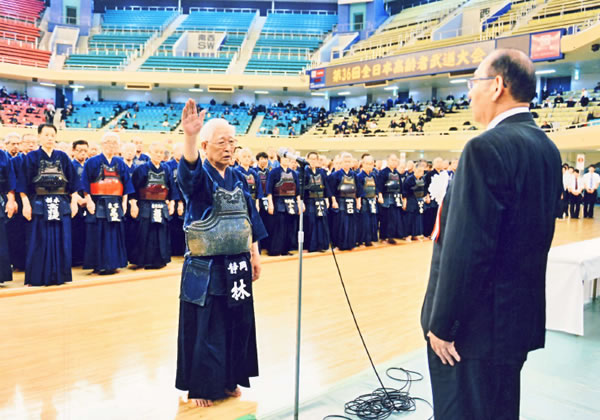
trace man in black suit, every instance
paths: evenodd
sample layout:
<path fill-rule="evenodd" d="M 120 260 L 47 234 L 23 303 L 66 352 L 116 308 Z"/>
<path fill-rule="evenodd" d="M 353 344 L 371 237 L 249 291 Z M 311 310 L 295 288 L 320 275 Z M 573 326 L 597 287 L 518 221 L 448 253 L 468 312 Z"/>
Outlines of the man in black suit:
<path fill-rule="evenodd" d="M 557 148 L 541 129 L 537 127 L 527 107 L 535 93 L 536 81 L 534 65 L 526 55 L 516 50 L 497 50 L 484 59 L 469 82 L 469 94 L 475 120 L 487 127 L 486 131 L 470 141 L 464 148 L 456 174 L 441 207 L 439 233 L 435 239 L 429 282 L 422 311 L 421 324 L 428 343 L 428 358 L 432 384 L 435 418 L 442 420 L 514 420 L 519 419 L 520 372 L 528 352 L 545 346 L 545 278 L 547 255 L 552 241 L 562 188 L 561 159 Z"/>

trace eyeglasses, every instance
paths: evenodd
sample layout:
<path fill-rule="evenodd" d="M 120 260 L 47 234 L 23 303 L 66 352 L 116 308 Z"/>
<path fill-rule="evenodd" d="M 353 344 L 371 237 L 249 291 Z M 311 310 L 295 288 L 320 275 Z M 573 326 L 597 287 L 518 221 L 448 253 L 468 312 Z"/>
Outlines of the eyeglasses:
<path fill-rule="evenodd" d="M 496 76 L 492 76 L 494 77 L 483 77 L 471 78 L 467 80 L 467 85 L 469 90 L 471 90 L 473 88 L 476 81 L 486 80 L 490 80 L 495 79 Z"/>
<path fill-rule="evenodd" d="M 219 148 L 224 148 L 228 146 L 235 148 L 238 144 L 238 140 L 234 138 L 229 137 L 229 138 L 220 137 L 214 142 L 208 142 Z"/>

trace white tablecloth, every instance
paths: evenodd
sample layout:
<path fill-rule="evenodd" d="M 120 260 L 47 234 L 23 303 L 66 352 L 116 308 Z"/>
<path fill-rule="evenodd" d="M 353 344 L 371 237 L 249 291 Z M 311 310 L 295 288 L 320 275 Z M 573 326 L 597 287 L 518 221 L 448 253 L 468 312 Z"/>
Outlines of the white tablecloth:
<path fill-rule="evenodd" d="M 546 329 L 562 331 L 578 335 L 584 335 L 584 323 L 583 306 L 591 299 L 593 279 L 600 278 L 600 238 L 588 240 L 551 248 L 549 253 L 546 277 L 546 298 L 547 302 L 546 315 Z"/>

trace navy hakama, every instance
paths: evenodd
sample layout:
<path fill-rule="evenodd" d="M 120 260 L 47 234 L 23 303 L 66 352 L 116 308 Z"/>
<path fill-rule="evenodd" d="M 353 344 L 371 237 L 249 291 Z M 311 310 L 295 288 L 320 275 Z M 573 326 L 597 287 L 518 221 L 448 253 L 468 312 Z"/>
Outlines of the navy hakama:
<path fill-rule="evenodd" d="M 136 227 L 135 242 L 130 258 L 131 263 L 148 268 L 161 268 L 171 261 L 171 241 L 169 229 L 169 221 L 171 217 L 168 213 L 168 206 L 165 200 L 178 200 L 179 196 L 173 185 L 173 178 L 169 166 L 164 163 L 160 163 L 158 169 L 151 161 L 136 167 L 132 176 L 132 182 L 135 189 L 135 196 L 139 209 L 139 213 L 136 219 Z"/>
<path fill-rule="evenodd" d="M 83 265 L 85 252 L 85 242 L 86 228 L 85 217 L 87 212 L 85 206 L 80 206 L 77 214 L 71 219 L 72 243 L 72 266 L 79 266 Z M 73 158 L 72 162 L 77 172 L 77 176 L 81 179 L 83 171 L 83 165 Z M 79 194 L 83 197 L 83 192 L 79 190 Z"/>
<path fill-rule="evenodd" d="M 357 176 L 357 187 L 358 195 L 362 201 L 361 209 L 358 216 L 359 221 L 358 228 L 358 243 L 368 245 L 378 241 L 378 213 L 377 196 L 378 190 L 375 177 L 373 173 L 367 175 L 365 171 L 361 171 Z"/>
<path fill-rule="evenodd" d="M 11 240 L 9 249 L 10 257 L 10 262 L 15 270 L 24 270 L 25 266 L 27 245 L 30 231 L 30 222 L 25 219 L 22 214 L 22 210 L 23 206 L 20 194 L 16 193 L 15 197 L 18 207 L 18 212 L 12 218 L 7 220 L 6 229 L 7 235 Z M 21 153 L 10 160 L 16 177 L 22 172 L 22 167 L 25 155 Z"/>
<path fill-rule="evenodd" d="M 31 230 L 26 257 L 25 278 L 25 284 L 33 286 L 43 286 L 63 284 L 72 280 L 71 266 L 72 262 L 70 195 L 79 190 L 79 179 L 70 159 L 63 151 L 54 150 L 49 157 L 41 148 L 29 153 L 24 160 L 22 177 L 19 178 L 18 187 L 19 192 L 25 192 L 29 196 L 32 209 Z M 59 178 L 62 186 L 57 189 L 54 185 Z M 51 180 L 45 184 L 45 180 Z M 36 184 L 33 179 L 38 180 Z"/>
<path fill-rule="evenodd" d="M 114 156 L 109 163 L 106 157 L 103 153 L 89 159 L 85 165 L 81 183 L 84 192 L 91 195 L 96 207 L 94 215 L 88 212 L 86 219 L 86 239 L 85 256 L 83 268 L 103 273 L 109 273 L 127 266 L 126 236 L 122 203 L 124 195 L 132 194 L 134 191 L 127 167 L 122 159 Z"/>
<path fill-rule="evenodd" d="M 233 391 L 239 386 L 249 387 L 249 377 L 258 376 L 258 365 L 253 298 L 251 294 L 244 304 L 230 307 L 226 280 L 225 256 L 199 257 L 186 256 L 183 267 L 180 301 L 176 387 L 181 390 L 188 391 L 189 398 L 215 400 L 227 397 L 225 390 Z M 218 186 L 232 192 L 238 185 L 243 189 L 252 228 L 252 242 L 259 241 L 267 235 L 246 185 L 242 174 L 230 168 L 226 169 L 224 179 L 208 161 L 198 162 L 192 168 L 183 158 L 179 165 L 178 182 L 186 202 L 185 226 L 206 216 L 213 203 L 213 192 Z M 246 259 L 249 263 L 249 254 L 239 254 Z"/>
<path fill-rule="evenodd" d="M 5 212 L 5 208 L 7 201 L 7 193 L 16 190 L 16 179 L 15 174 L 11 160 L 10 155 L 4 151 L 0 150 L 0 283 L 12 281 L 12 270 L 10 256 L 8 237 L 6 228 L 8 220 L 10 220 Z"/>
<path fill-rule="evenodd" d="M 406 214 L 407 228 L 407 235 L 413 237 L 422 236 L 424 233 L 423 218 L 425 204 L 423 198 L 425 195 L 425 186 L 423 178 L 417 179 L 413 174 L 406 179 L 403 188 L 403 192 L 407 202 Z"/>
<path fill-rule="evenodd" d="M 305 189 L 304 197 L 305 211 L 304 215 L 305 247 L 309 252 L 323 251 L 329 248 L 328 222 L 327 217 L 328 207 L 326 203 L 330 196 L 330 194 L 326 172 L 322 169 L 317 169 L 316 172 L 307 166 L 305 173 L 305 179 L 304 183 Z"/>
<path fill-rule="evenodd" d="M 271 170 L 268 177 L 266 195 L 272 195 L 274 209 L 274 213 L 271 217 L 270 228 L 269 232 L 270 236 L 268 251 L 269 255 L 288 255 L 290 251 L 296 249 L 297 245 L 298 217 L 298 213 L 297 196 L 299 192 L 299 185 L 297 173 L 289 168 L 285 171 L 280 166 Z"/>
<path fill-rule="evenodd" d="M 337 247 L 341 250 L 351 250 L 356 246 L 357 240 L 358 217 L 356 195 L 356 174 L 351 170 L 347 173 L 342 169 L 340 169 L 329 176 L 330 188 L 338 203 L 338 207 L 333 224 L 333 230 L 331 233 L 333 245 Z"/>
<path fill-rule="evenodd" d="M 392 170 L 388 167 L 381 170 L 378 176 L 378 187 L 383 196 L 383 202 L 380 206 L 381 214 L 381 239 L 388 239 L 403 238 L 408 235 L 404 226 L 404 216 L 402 196 L 402 182 L 400 174 L 396 170 Z"/>
<path fill-rule="evenodd" d="M 175 205 L 175 212 L 171 218 L 169 225 L 171 244 L 171 256 L 184 256 L 186 248 L 185 239 L 185 235 L 183 229 L 183 224 L 184 216 L 177 213 L 178 202 Z M 183 202 L 183 198 L 177 182 L 178 166 L 178 162 L 173 158 L 166 163 L 171 169 L 173 180 L 173 187 L 177 190 L 177 194 L 179 197 L 179 201 Z"/>

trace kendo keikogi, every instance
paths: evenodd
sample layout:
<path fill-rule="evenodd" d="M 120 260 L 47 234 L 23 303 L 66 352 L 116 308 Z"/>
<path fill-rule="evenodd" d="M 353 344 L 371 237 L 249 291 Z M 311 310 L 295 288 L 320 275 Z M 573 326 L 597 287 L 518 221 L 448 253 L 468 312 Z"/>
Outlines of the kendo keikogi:
<path fill-rule="evenodd" d="M 27 200 L 31 207 L 31 226 L 26 257 L 25 278 L 25 284 L 33 286 L 43 286 L 63 284 L 72 280 L 72 255 L 71 230 L 72 202 L 71 195 L 79 191 L 79 179 L 70 159 L 63 151 L 53 150 L 49 153 L 40 147 L 26 155 L 23 164 L 23 171 L 17 183 L 17 189 L 22 195 L 23 201 Z"/>
<path fill-rule="evenodd" d="M 406 179 L 403 190 L 406 204 L 407 235 L 412 236 L 413 238 L 421 236 L 424 234 L 423 225 L 423 215 L 425 210 L 426 200 L 426 190 L 425 181 L 422 175 L 422 169 L 415 169 L 415 174 L 411 175 Z"/>
<path fill-rule="evenodd" d="M 255 169 L 263 194 L 262 198 L 259 199 L 260 205 L 259 214 L 267 231 L 270 232 L 270 227 L 271 217 L 268 212 L 269 202 L 266 191 L 267 189 L 267 183 L 268 177 L 270 170 L 267 165 L 263 170 L 259 166 Z M 268 242 L 269 244 L 269 235 L 259 242 L 259 249 L 269 249 Z"/>
<path fill-rule="evenodd" d="M 311 252 L 328 250 L 329 246 L 327 213 L 328 211 L 328 200 L 331 194 L 327 182 L 327 173 L 322 169 L 317 167 L 315 171 L 310 167 L 306 167 L 305 172 L 304 202 L 305 206 L 304 220 L 305 242 L 306 249 Z"/>
<path fill-rule="evenodd" d="M 233 391 L 239 386 L 249 387 L 249 378 L 258 375 L 258 364 L 254 315 L 250 248 L 252 243 L 262 239 L 267 235 L 242 173 L 227 167 L 223 178 L 207 159 L 202 163 L 200 159 L 192 166 L 183 157 L 180 162 L 178 182 L 186 202 L 185 226 L 187 251 L 183 267 L 181 288 L 176 387 L 189 392 L 189 398 L 215 400 L 229 396 L 225 390 Z"/>
<path fill-rule="evenodd" d="M 117 157 L 112 157 L 110 163 L 105 155 L 102 153 L 89 159 L 85 164 L 82 179 L 82 187 L 88 200 L 93 202 L 94 211 L 88 210 L 86 217 L 86 239 L 85 256 L 83 268 L 93 270 L 102 274 L 112 274 L 119 268 L 126 267 L 128 262 L 126 246 L 126 236 L 124 218 L 125 212 L 123 207 L 128 195 L 134 192 L 128 170 L 123 160 Z"/>
<path fill-rule="evenodd" d="M 169 229 L 169 221 L 174 211 L 174 201 L 179 199 L 177 190 L 173 187 L 171 170 L 166 163 L 159 163 L 158 168 L 151 160 L 137 167 L 133 172 L 132 181 L 135 191 L 131 211 L 133 217 L 136 207 L 140 210 L 136 218 L 136 241 L 133 248 L 132 253 L 129 257 L 131 263 L 139 267 L 152 268 L 163 268 L 171 259 L 171 249 Z"/>
<path fill-rule="evenodd" d="M 84 260 L 85 240 L 86 230 L 85 217 L 87 212 L 84 204 L 78 205 L 78 213 L 73 217 L 71 222 L 72 228 L 72 266 L 81 266 Z M 72 163 L 77 173 L 77 177 L 81 180 L 83 172 L 83 165 L 75 159 L 72 159 Z M 85 196 L 83 190 L 77 191 L 81 197 Z"/>
<path fill-rule="evenodd" d="M 182 195 L 177 182 L 179 162 L 173 158 L 166 163 L 170 167 L 172 175 L 172 182 L 173 186 L 177 191 L 178 198 L 175 211 L 170 221 L 170 227 L 169 225 L 171 244 L 171 256 L 183 256 L 185 252 L 185 238 L 183 229 L 183 225 L 185 206 Z"/>
<path fill-rule="evenodd" d="M 0 150 L 0 283 L 7 282 L 12 280 L 12 271 L 9 247 L 9 242 L 6 228 L 9 218 L 13 218 L 16 208 L 15 194 L 16 186 L 16 179 L 10 156 L 7 152 Z"/>
<path fill-rule="evenodd" d="M 282 162 L 280 166 L 271 170 L 268 177 L 267 186 L 267 196 L 271 198 L 272 207 L 273 212 L 270 225 L 272 229 L 270 236 L 268 251 L 269 255 L 288 255 L 291 250 L 296 249 L 297 245 L 298 207 L 297 199 L 299 192 L 299 186 L 297 173 L 286 166 L 283 160 L 287 158 L 282 158 Z"/>
<path fill-rule="evenodd" d="M 376 183 L 376 178 L 373 172 L 367 174 L 363 169 L 357 176 L 357 189 L 359 198 L 362 202 L 359 216 L 358 233 L 358 243 L 368 246 L 372 246 L 372 243 L 378 241 L 378 220 L 377 216 L 378 208 L 378 189 Z"/>
<path fill-rule="evenodd" d="M 332 174 L 329 178 L 330 186 L 332 193 L 332 213 L 334 218 L 332 237 L 332 244 L 342 250 L 348 250 L 352 249 L 356 246 L 357 238 L 357 229 L 358 213 L 360 210 L 360 205 L 357 201 L 356 174 L 351 170 L 346 171 L 341 169 Z"/>
<path fill-rule="evenodd" d="M 404 238 L 407 234 L 404 228 L 403 200 L 402 195 L 402 186 L 401 175 L 397 170 L 387 167 L 379 172 L 378 180 L 381 197 L 381 238 L 386 239 L 391 242 L 396 238 Z"/>

